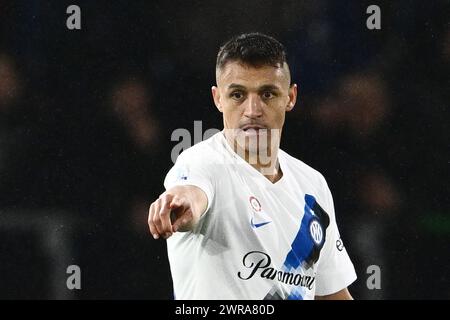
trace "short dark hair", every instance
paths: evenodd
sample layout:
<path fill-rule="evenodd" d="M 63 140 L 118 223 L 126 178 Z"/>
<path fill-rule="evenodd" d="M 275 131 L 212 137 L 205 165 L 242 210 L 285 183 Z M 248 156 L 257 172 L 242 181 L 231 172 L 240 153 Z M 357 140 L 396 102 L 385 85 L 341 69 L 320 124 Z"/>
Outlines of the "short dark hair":
<path fill-rule="evenodd" d="M 268 65 L 283 67 L 284 63 L 287 63 L 285 48 L 279 41 L 272 37 L 261 33 L 246 33 L 235 36 L 228 41 L 220 48 L 217 56 L 216 69 L 222 69 L 228 62 L 237 61 L 250 66 L 257 67 Z"/>

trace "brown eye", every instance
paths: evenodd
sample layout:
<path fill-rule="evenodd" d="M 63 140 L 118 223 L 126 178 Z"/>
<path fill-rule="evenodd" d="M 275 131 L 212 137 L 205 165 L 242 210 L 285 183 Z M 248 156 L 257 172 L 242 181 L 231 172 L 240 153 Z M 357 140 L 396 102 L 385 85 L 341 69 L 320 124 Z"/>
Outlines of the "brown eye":
<path fill-rule="evenodd" d="M 274 97 L 274 94 L 272 92 L 268 91 L 267 91 L 263 93 L 263 98 L 266 99 L 270 99 Z"/>
<path fill-rule="evenodd" d="M 234 91 L 236 92 L 231 93 L 230 97 L 236 100 L 239 100 L 243 98 L 243 93 L 238 91 Z"/>

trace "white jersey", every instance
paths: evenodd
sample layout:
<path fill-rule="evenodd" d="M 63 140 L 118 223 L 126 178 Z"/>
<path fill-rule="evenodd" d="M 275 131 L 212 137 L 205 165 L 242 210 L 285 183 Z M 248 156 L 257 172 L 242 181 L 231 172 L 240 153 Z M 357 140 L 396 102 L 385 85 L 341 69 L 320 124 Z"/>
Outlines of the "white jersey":
<path fill-rule="evenodd" d="M 201 188 L 207 196 L 208 206 L 196 227 L 190 232 L 176 232 L 167 240 L 168 254 L 176 299 L 238 299 L 242 300 L 281 299 L 314 299 L 314 295 L 325 295 L 334 293 L 346 287 L 356 279 L 356 273 L 340 238 L 336 222 L 332 197 L 325 180 L 320 173 L 279 149 L 278 160 L 284 176 L 274 184 L 234 152 L 221 132 L 183 152 L 167 175 L 164 184 L 167 189 L 177 185 L 192 185 Z"/>

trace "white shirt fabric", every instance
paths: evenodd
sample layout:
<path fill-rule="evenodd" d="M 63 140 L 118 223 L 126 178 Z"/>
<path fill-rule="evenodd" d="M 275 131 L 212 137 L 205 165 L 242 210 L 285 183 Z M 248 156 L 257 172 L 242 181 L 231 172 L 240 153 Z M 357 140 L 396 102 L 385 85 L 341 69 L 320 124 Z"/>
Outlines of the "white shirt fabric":
<path fill-rule="evenodd" d="M 182 152 L 163 182 L 166 189 L 179 185 L 192 185 L 204 190 L 208 200 L 208 206 L 195 229 L 189 232 L 176 232 L 167 241 L 168 254 L 176 299 L 236 299 L 243 300 L 280 299 L 314 299 L 314 295 L 325 295 L 334 293 L 350 285 L 356 278 L 354 267 L 342 243 L 337 226 L 332 196 L 323 176 L 317 171 L 279 149 L 278 158 L 283 175 L 279 181 L 272 183 L 233 151 L 225 139 L 222 131 Z"/>

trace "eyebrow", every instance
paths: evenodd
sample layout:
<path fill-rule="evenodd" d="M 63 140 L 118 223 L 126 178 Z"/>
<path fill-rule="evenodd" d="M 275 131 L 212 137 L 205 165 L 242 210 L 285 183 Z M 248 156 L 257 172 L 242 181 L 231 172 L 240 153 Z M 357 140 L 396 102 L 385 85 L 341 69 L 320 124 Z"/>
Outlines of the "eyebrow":
<path fill-rule="evenodd" d="M 280 89 L 278 86 L 270 84 L 266 85 L 264 85 L 258 88 L 258 91 L 272 90 L 276 90 L 280 91 Z M 244 86 L 234 83 L 233 83 L 228 86 L 228 90 L 235 89 L 245 90 L 248 89 Z"/>
<path fill-rule="evenodd" d="M 231 89 L 239 89 L 243 90 L 247 88 L 243 86 L 238 84 L 233 83 L 228 86 L 229 91 Z"/>

